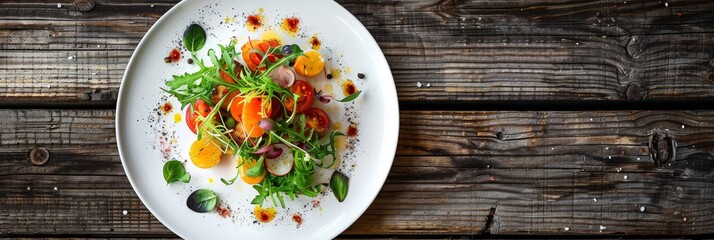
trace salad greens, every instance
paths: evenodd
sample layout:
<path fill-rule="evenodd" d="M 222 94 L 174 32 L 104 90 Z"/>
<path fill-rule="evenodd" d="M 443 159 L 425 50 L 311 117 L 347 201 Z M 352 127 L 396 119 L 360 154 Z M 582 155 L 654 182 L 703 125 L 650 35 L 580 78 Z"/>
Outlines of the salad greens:
<path fill-rule="evenodd" d="M 337 159 L 336 138 L 344 136 L 342 132 L 330 130 L 330 119 L 324 111 L 310 106 L 316 96 L 313 87 L 305 81 L 294 79 L 296 74 L 282 74 L 283 77 L 293 77 L 287 81 L 278 81 L 270 73 L 278 68 L 283 72 L 306 53 L 296 44 L 280 46 L 276 41 L 250 40 L 239 48 L 234 40 L 207 51 L 208 62 L 201 61 L 194 54 L 206 44 L 206 33 L 200 25 L 192 24 L 186 29 L 182 42 L 199 68 L 195 71 L 173 76 L 172 80 L 166 82 L 165 91 L 178 99 L 182 109 L 188 107 L 186 121 L 199 140 L 207 137 L 225 154 L 236 156 L 237 165 L 235 178 L 220 180 L 227 185 L 234 184 L 239 178 L 252 186 L 258 193 L 250 203 L 260 205 L 269 200 L 276 206 L 285 207 L 285 198 L 293 200 L 300 195 L 315 197 L 326 188 L 327 184 L 316 182 L 313 176 L 317 168 L 332 169 Z M 187 202 L 188 207 L 197 212 L 212 211 L 217 201 L 217 195 L 210 190 L 202 189 L 192 193 Z M 171 161 L 164 168 L 164 176 L 167 182 L 180 181 L 188 182 L 190 178 L 179 161 Z M 348 178 L 339 172 L 335 172 L 329 185 L 337 198 L 341 203 L 347 195 Z M 286 154 L 292 158 L 291 169 L 284 174 L 268 169 L 267 161 Z M 352 102 L 360 95 L 359 91 L 337 102 Z M 278 145 L 285 145 L 288 151 L 276 150 Z M 191 159 L 194 163 L 202 159 Z M 196 156 L 207 155 L 198 152 Z"/>

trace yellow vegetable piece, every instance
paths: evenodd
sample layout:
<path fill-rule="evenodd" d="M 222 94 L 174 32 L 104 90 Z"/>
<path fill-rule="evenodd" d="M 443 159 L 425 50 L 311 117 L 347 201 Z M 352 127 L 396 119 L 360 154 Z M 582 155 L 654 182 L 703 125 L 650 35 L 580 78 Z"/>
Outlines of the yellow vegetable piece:
<path fill-rule="evenodd" d="M 265 172 L 260 176 L 255 177 L 247 176 L 246 174 L 247 170 L 253 166 L 257 163 L 257 161 L 253 159 L 247 160 L 243 160 L 243 159 L 239 157 L 237 161 L 240 165 L 242 160 L 242 164 L 239 170 L 239 176 L 240 174 L 242 180 L 246 183 L 252 185 L 260 183 L 265 177 Z"/>
<path fill-rule="evenodd" d="M 200 168 L 210 168 L 215 166 L 219 163 L 221 158 L 222 152 L 216 143 L 212 142 L 210 137 L 204 137 L 199 140 L 195 141 L 190 148 L 189 155 L 193 164 Z"/>
<path fill-rule="evenodd" d="M 300 75 L 307 77 L 312 77 L 316 76 L 324 70 L 325 64 L 324 60 L 320 53 L 316 51 L 307 51 L 304 55 L 296 58 L 294 66 L 295 72 Z"/>

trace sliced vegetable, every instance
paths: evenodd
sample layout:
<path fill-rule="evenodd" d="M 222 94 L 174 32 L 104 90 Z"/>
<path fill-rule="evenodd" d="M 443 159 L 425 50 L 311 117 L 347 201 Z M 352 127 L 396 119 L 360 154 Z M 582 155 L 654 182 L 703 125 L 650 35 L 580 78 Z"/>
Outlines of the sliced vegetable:
<path fill-rule="evenodd" d="M 242 118 L 242 114 L 245 103 L 244 104 L 245 99 L 241 96 L 235 96 L 227 101 L 229 106 L 228 108 L 230 113 L 233 118 L 237 120 L 241 120 Z"/>
<path fill-rule="evenodd" d="M 285 88 L 290 87 L 292 86 L 296 79 L 295 73 L 291 70 L 285 67 L 281 66 L 279 66 L 270 72 L 269 75 L 274 82 L 280 86 Z"/>
<path fill-rule="evenodd" d="M 321 72 L 322 72 L 325 66 L 325 62 L 321 55 L 318 51 L 306 51 L 303 56 L 296 57 L 294 67 L 297 74 L 307 77 L 313 77 L 317 76 Z"/>
<path fill-rule="evenodd" d="M 294 161 L 291 156 L 286 156 L 281 157 L 277 157 L 272 159 L 269 158 L 265 160 L 265 165 L 268 171 L 272 174 L 276 176 L 284 176 L 288 174 L 292 169 L 294 165 Z M 276 147 L 276 149 L 280 149 L 281 154 L 282 152 L 282 147 Z"/>
<path fill-rule="evenodd" d="M 221 149 L 211 139 L 211 137 L 203 137 L 192 144 L 189 151 L 189 155 L 193 164 L 200 168 L 211 168 L 217 165 L 220 161 L 222 153 Z"/>
<path fill-rule="evenodd" d="M 306 119 L 306 128 L 314 130 L 314 132 L 320 136 L 324 136 L 330 128 L 330 118 L 324 110 L 317 108 L 311 108 L 304 112 Z"/>
<path fill-rule="evenodd" d="M 247 173 L 248 170 L 256 165 L 259 162 L 253 159 L 241 160 L 244 158 L 239 158 L 239 163 L 237 163 L 242 165 L 239 168 L 239 174 L 244 182 L 248 184 L 257 184 L 261 182 L 265 177 L 265 170 L 261 175 L 255 176 L 248 176 Z"/>
<path fill-rule="evenodd" d="M 210 113 L 212 109 L 206 102 L 201 99 L 197 99 L 192 105 L 187 108 L 186 113 L 186 122 L 190 130 L 195 134 L 197 133 L 197 126 L 201 126 L 202 122 L 203 121 L 197 120 L 198 116 L 206 117 Z M 193 112 L 190 111 L 193 109 Z"/>
<path fill-rule="evenodd" d="M 296 80 L 294 84 L 290 89 L 290 91 L 298 96 L 297 105 L 297 113 L 301 113 L 305 111 L 311 107 L 314 101 L 314 97 L 315 95 L 313 86 L 307 82 L 302 80 Z M 284 102 L 284 105 L 287 110 L 291 112 L 295 109 L 295 102 L 293 97 L 287 97 Z"/>
<path fill-rule="evenodd" d="M 276 48 L 280 46 L 277 41 L 272 41 L 252 40 L 244 44 L 241 48 L 241 55 L 247 66 L 251 71 L 255 71 L 259 65 L 263 64 L 267 64 L 267 62 L 262 61 L 263 55 L 269 51 L 271 47 Z M 283 56 L 279 54 L 270 53 L 267 58 L 267 61 L 274 62 L 279 58 L 282 58 Z M 260 68 L 264 70 L 264 66 Z"/>
<path fill-rule="evenodd" d="M 254 138 L 263 135 L 263 131 L 258 124 L 263 117 L 262 98 L 253 98 L 248 102 L 246 102 L 241 115 L 242 123 L 245 131 L 248 137 Z"/>

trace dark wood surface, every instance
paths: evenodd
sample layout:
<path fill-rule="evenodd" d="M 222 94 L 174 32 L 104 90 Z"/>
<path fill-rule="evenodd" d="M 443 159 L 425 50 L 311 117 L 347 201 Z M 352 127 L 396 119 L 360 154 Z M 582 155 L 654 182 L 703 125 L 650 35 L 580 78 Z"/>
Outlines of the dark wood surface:
<path fill-rule="evenodd" d="M 343 237 L 384 237 L 408 235 L 423 237 L 498 236 L 662 236 L 673 237 L 714 234 L 714 43 L 714 2 L 710 1 L 405 1 L 340 0 L 371 32 L 386 55 L 394 75 L 402 111 L 399 144 L 393 168 L 379 196 L 363 216 L 344 233 Z M 116 147 L 114 112 L 118 88 L 126 63 L 145 31 L 177 1 L 39 1 L 11 0 L 0 2 L 0 232 L 0 237 L 175 237 L 140 202 L 124 174 Z M 46 165 L 34 166 L 28 159 L 28 153 L 36 147 L 48 148 L 52 155 Z"/>

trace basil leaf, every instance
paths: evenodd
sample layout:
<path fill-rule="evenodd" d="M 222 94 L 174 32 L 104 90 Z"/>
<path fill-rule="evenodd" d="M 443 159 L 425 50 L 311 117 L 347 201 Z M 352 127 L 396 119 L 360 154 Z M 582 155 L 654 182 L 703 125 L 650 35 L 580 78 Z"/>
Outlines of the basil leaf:
<path fill-rule="evenodd" d="M 190 24 L 185 31 L 183 37 L 183 43 L 188 51 L 193 52 L 200 50 L 204 46 L 206 42 L 206 34 L 204 30 L 200 25 L 196 24 Z"/>
<path fill-rule="evenodd" d="M 200 189 L 190 194 L 187 200 L 187 204 L 188 208 L 196 212 L 202 213 L 209 212 L 215 209 L 218 201 L 218 197 L 217 194 L 210 190 L 206 189 Z"/>
<path fill-rule="evenodd" d="M 337 101 L 342 102 L 348 102 L 352 101 L 358 97 L 361 93 L 363 91 L 359 90 L 361 91 L 358 91 L 346 97 L 341 100 L 337 100 Z"/>
<path fill-rule="evenodd" d="M 336 198 L 339 202 L 343 202 L 348 192 L 349 178 L 345 176 L 345 175 L 338 171 L 335 171 L 332 175 L 330 181 L 330 187 L 334 194 Z"/>
<path fill-rule="evenodd" d="M 163 167 L 163 176 L 168 185 L 173 182 L 180 181 L 186 183 L 190 182 L 190 176 L 185 170 L 184 166 L 180 161 L 176 160 L 172 160 L 165 163 Z"/>

